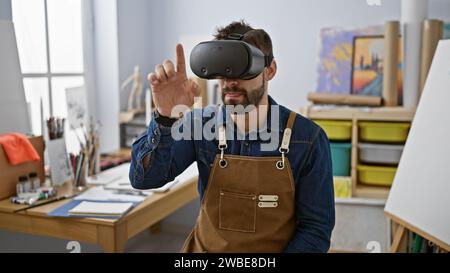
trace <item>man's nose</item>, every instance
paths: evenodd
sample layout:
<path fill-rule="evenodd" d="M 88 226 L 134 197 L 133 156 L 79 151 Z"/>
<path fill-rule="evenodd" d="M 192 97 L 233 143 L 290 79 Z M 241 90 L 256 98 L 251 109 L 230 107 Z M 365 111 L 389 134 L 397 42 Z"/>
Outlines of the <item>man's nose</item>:
<path fill-rule="evenodd" d="M 224 78 L 223 81 L 224 79 L 225 86 L 232 87 L 237 86 L 238 84 L 238 79 L 232 79 Z"/>

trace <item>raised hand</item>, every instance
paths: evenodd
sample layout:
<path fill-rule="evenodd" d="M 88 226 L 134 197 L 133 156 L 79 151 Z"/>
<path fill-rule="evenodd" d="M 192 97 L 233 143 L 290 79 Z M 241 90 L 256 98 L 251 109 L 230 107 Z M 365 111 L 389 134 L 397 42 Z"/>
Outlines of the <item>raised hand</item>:
<path fill-rule="evenodd" d="M 194 102 L 194 97 L 199 95 L 199 89 L 197 84 L 192 80 L 187 78 L 184 51 L 181 44 L 177 44 L 176 49 L 176 71 L 173 63 L 169 60 L 165 60 L 163 64 L 159 64 L 155 66 L 155 72 L 148 74 L 148 80 L 152 90 L 152 95 L 156 108 L 161 115 L 169 117 L 179 117 L 177 113 L 172 113 L 173 108 L 178 105 L 184 105 L 188 107 L 192 106 Z"/>

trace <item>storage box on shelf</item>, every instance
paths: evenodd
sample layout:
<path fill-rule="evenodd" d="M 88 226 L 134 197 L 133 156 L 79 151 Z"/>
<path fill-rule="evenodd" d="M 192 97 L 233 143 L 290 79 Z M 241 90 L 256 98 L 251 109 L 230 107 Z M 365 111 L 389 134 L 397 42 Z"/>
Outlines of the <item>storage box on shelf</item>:
<path fill-rule="evenodd" d="M 120 124 L 120 136 L 121 148 L 131 148 L 133 142 L 143 133 L 147 130 L 148 126 L 145 119 L 145 114 L 143 113 L 139 113 L 134 116 L 134 118 L 126 122 Z"/>
<path fill-rule="evenodd" d="M 358 197 L 386 199 L 388 194 L 403 147 L 403 146 L 416 110 L 402 107 L 379 107 L 375 108 L 363 107 L 351 107 L 345 106 L 327 107 L 310 105 L 300 110 L 302 115 L 313 120 L 323 128 L 330 140 L 332 152 L 337 147 L 342 148 L 344 141 L 351 143 L 350 168 L 350 173 L 352 188 L 352 197 Z M 333 162 L 334 166 L 341 167 L 342 162 Z M 344 163 L 345 157 L 340 157 Z M 333 161 L 338 161 L 335 157 Z"/>
<path fill-rule="evenodd" d="M 336 198 L 346 198 L 351 197 L 351 180 L 350 176 L 351 154 L 352 121 L 332 120 L 325 120 L 315 120 L 316 123 L 324 129 L 330 141 L 331 154 L 332 160 L 335 194 Z"/>
<path fill-rule="evenodd" d="M 349 142 L 338 143 L 336 142 L 331 142 L 330 144 L 332 160 L 333 172 L 333 176 L 350 176 L 351 153 L 351 143 Z"/>
<path fill-rule="evenodd" d="M 392 185 L 400 158 L 403 151 L 403 145 L 406 141 L 410 126 L 410 122 L 360 121 L 358 125 L 360 131 L 359 136 L 360 141 L 366 142 L 358 144 L 359 154 L 359 163 L 357 167 L 357 183 L 366 185 L 390 187 Z M 383 145 L 387 143 L 390 144 L 402 144 L 400 145 Z"/>

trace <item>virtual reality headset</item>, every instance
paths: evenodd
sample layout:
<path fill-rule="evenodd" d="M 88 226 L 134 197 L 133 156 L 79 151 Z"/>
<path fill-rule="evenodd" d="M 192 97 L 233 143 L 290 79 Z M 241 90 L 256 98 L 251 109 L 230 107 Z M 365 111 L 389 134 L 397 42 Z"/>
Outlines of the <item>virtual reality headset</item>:
<path fill-rule="evenodd" d="M 216 40 L 203 42 L 194 47 L 190 56 L 190 62 L 191 70 L 199 77 L 205 79 L 216 79 L 222 77 L 224 78 L 249 80 L 254 78 L 263 72 L 264 68 L 270 66 L 274 56 L 267 56 L 258 48 L 246 42 L 242 41 L 243 35 L 237 34 L 231 34 L 228 40 Z"/>

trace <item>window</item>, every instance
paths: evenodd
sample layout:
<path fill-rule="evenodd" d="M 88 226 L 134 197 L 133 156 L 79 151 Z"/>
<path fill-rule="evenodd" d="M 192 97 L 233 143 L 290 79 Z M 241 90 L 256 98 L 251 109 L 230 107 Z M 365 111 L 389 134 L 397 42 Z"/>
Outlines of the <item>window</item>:
<path fill-rule="evenodd" d="M 24 86 L 26 99 L 30 106 L 30 113 L 33 133 L 37 135 L 41 134 L 41 108 L 46 119 L 50 116 L 67 117 L 65 94 L 66 88 L 84 85 L 85 81 L 83 55 L 82 14 L 82 0 L 12 0 L 12 7 L 13 20 L 15 27 L 19 55 L 23 76 Z M 68 147 L 77 147 L 76 139 L 66 134 Z"/>

